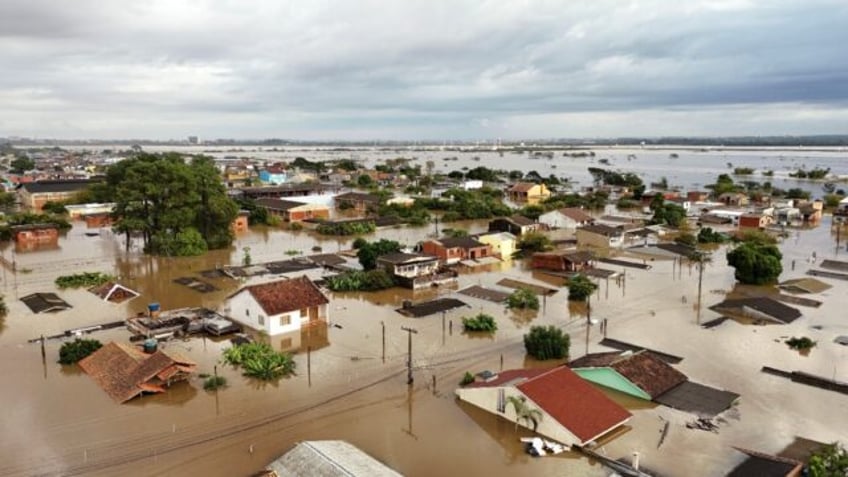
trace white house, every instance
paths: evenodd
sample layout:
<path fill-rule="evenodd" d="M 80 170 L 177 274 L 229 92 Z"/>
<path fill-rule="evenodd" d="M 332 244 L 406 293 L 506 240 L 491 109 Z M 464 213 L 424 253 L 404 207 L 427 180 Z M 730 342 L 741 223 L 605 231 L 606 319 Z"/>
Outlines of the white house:
<path fill-rule="evenodd" d="M 580 227 L 576 229 L 576 236 L 578 247 L 586 246 L 608 248 L 619 248 L 625 245 L 625 233 L 623 227 L 613 227 L 598 224 L 596 225 L 588 225 Z"/>
<path fill-rule="evenodd" d="M 298 330 L 302 327 L 315 322 L 328 322 L 328 299 L 314 283 L 305 276 L 299 278 L 287 279 L 244 287 L 229 297 L 225 311 L 231 318 L 252 329 L 265 332 L 271 336 Z"/>
<path fill-rule="evenodd" d="M 456 390 L 457 396 L 462 400 L 511 421 L 534 429 L 539 434 L 567 446 L 584 446 L 608 434 L 631 419 L 630 413 L 568 368 L 561 366 L 550 369 L 522 369 L 502 371 L 498 374 L 487 374 L 485 378 Z M 515 407 L 510 402 L 514 400 L 519 400 L 526 411 L 538 411 L 539 417 L 534 426 L 531 420 L 520 417 Z"/>
<path fill-rule="evenodd" d="M 483 181 L 481 180 L 467 180 L 463 182 L 462 187 L 465 190 L 472 190 L 481 189 L 483 186 Z"/>
<path fill-rule="evenodd" d="M 547 225 L 552 228 L 573 230 L 580 226 L 588 225 L 594 223 L 593 217 L 586 213 L 582 208 L 570 207 L 568 208 L 563 208 L 550 211 L 539 216 L 539 222 Z"/>

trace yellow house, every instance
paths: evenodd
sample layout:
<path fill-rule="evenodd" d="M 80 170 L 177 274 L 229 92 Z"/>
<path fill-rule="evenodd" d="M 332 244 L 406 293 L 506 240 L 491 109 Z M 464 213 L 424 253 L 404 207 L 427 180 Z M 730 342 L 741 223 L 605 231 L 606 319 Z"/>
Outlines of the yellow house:
<path fill-rule="evenodd" d="M 507 192 L 509 199 L 514 202 L 535 202 L 550 197 L 552 192 L 543 184 L 537 184 L 529 182 L 518 182 L 508 189 Z"/>
<path fill-rule="evenodd" d="M 516 250 L 516 238 L 513 234 L 506 232 L 499 232 L 482 235 L 478 238 L 479 242 L 490 245 L 492 249 L 492 255 L 500 257 L 503 260 L 510 260 Z"/>

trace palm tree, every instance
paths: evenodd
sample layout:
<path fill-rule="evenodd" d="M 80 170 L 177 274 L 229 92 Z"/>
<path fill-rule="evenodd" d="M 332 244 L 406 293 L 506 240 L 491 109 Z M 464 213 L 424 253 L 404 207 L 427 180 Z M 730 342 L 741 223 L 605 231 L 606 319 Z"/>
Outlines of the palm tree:
<path fill-rule="evenodd" d="M 708 253 L 696 250 L 691 253 L 688 257 L 689 261 L 698 265 L 699 278 L 698 285 L 697 317 L 697 322 L 700 326 L 700 319 L 702 296 L 702 285 L 704 266 L 712 262 L 712 255 Z"/>
<path fill-rule="evenodd" d="M 518 425 L 521 421 L 525 421 L 532 426 L 533 431 L 535 432 L 543 416 L 541 411 L 531 407 L 527 404 L 526 397 L 522 396 L 510 396 L 506 398 L 507 403 L 512 405 L 516 414 L 516 420 L 515 425 L 517 430 Z"/>

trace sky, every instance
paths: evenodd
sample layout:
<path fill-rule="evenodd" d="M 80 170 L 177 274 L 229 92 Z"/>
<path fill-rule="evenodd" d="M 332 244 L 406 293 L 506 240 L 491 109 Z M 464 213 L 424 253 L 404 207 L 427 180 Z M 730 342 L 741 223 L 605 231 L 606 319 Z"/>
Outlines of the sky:
<path fill-rule="evenodd" d="M 2 0 L 0 8 L 0 136 L 72 139 L 181 139 L 193 134 L 204 138 L 332 140 L 494 140 L 623 137 L 848 134 L 848 1 L 842 0 L 574 0 L 542 1 L 386 0 L 143 0 Z"/>

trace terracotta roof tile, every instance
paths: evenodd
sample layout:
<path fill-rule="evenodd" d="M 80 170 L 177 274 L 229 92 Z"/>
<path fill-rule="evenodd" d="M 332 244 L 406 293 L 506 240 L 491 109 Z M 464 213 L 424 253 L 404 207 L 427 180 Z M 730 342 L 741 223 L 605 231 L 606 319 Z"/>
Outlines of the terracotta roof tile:
<path fill-rule="evenodd" d="M 568 364 L 572 368 L 587 368 L 610 367 L 644 391 L 653 398 L 662 394 L 688 380 L 685 375 L 649 351 L 642 351 L 635 353 L 628 353 L 614 352 L 589 354 Z"/>
<path fill-rule="evenodd" d="M 588 214 L 583 210 L 579 208 L 573 207 L 558 209 L 559 213 L 574 220 L 578 222 L 590 222 L 594 220 L 592 216 Z"/>
<path fill-rule="evenodd" d="M 246 287 L 237 293 L 249 291 L 268 316 L 272 316 L 305 308 L 327 304 L 330 302 L 315 284 L 305 276 L 299 278 L 283 280 Z"/>
<path fill-rule="evenodd" d="M 585 443 L 595 439 L 627 421 L 632 416 L 629 412 L 614 402 L 599 390 L 585 381 L 567 367 L 561 366 L 517 385 L 518 389 L 539 406 L 542 410 L 560 423 Z"/>
<path fill-rule="evenodd" d="M 527 192 L 537 185 L 537 184 L 530 182 L 518 182 L 508 189 L 512 192 Z"/>
<path fill-rule="evenodd" d="M 145 354 L 134 347 L 112 342 L 105 345 L 95 352 L 79 362 L 80 367 L 111 397 L 118 402 L 124 402 L 146 391 L 160 392 L 162 382 L 166 381 L 181 372 L 192 372 L 196 365 L 191 361 L 176 355 L 170 355 L 164 351 L 160 350 L 152 354 Z"/>

